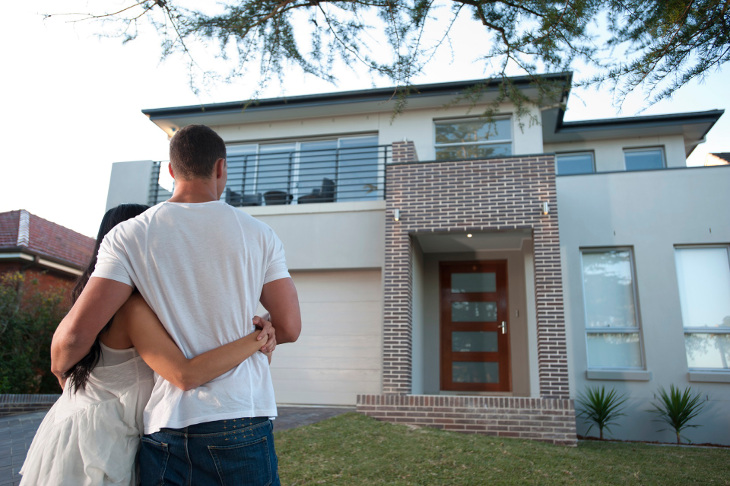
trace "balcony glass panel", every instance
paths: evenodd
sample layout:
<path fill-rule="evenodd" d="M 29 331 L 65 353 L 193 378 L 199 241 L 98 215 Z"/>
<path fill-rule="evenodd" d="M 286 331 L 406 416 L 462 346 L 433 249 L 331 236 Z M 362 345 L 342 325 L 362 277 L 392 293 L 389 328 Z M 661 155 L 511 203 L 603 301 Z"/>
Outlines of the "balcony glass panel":
<path fill-rule="evenodd" d="M 308 194 L 318 194 L 321 190 L 324 178 L 334 181 L 337 179 L 337 140 L 302 142 L 299 157 L 298 184 L 297 185 L 297 197 Z M 315 202 L 319 202 L 317 198 L 313 198 Z M 320 194 L 324 198 L 327 196 Z"/>
<path fill-rule="evenodd" d="M 290 194 L 290 187 L 296 144 L 290 143 L 288 144 L 282 144 L 260 145 L 259 150 L 256 184 L 256 192 L 262 192 L 265 196 L 268 191 L 277 191 Z"/>
<path fill-rule="evenodd" d="M 380 169 L 378 165 L 378 157 L 377 136 L 367 137 L 344 138 L 339 140 L 339 158 L 337 183 L 338 187 L 338 199 L 351 200 L 374 200 L 383 198 L 383 186 L 378 180 L 378 173 Z"/>

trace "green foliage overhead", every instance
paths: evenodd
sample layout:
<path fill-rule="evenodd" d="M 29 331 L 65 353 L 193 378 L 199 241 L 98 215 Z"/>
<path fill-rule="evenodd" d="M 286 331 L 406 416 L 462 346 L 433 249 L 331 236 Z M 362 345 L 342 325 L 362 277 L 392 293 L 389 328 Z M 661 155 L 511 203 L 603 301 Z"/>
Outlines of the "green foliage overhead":
<path fill-rule="evenodd" d="M 592 429 L 595 424 L 599 429 L 599 437 L 602 441 L 604 437 L 603 430 L 610 430 L 609 426 L 615 424 L 615 421 L 619 416 L 626 415 L 621 411 L 626 399 L 623 395 L 620 395 L 613 389 L 606 393 L 605 386 L 599 387 L 588 387 L 585 393 L 580 395 L 576 400 L 580 407 L 577 415 L 583 418 L 590 423 L 587 433 Z"/>
<path fill-rule="evenodd" d="M 193 87 L 200 87 L 213 76 L 226 79 L 245 75 L 257 65 L 260 83 L 282 78 L 293 65 L 302 71 L 335 82 L 335 66 L 363 66 L 376 76 L 388 79 L 396 86 L 404 89 L 433 62 L 438 51 L 484 64 L 485 77 L 503 80 L 505 95 L 511 100 L 515 90 L 509 88 L 508 75 L 530 75 L 538 86 L 542 82 L 535 74 L 575 70 L 587 72 L 585 83 L 611 83 L 619 103 L 630 90 L 640 87 L 649 92 L 648 103 L 670 95 L 679 87 L 730 60 L 730 3 L 726 0 L 527 0 L 516 2 L 508 0 L 373 0 L 369 1 L 305 0 L 224 0 L 216 3 L 185 0 L 125 0 L 122 8 L 73 16 L 74 20 L 103 20 L 103 33 L 110 36 L 109 22 L 117 26 L 116 34 L 128 41 L 148 32 L 150 25 L 161 37 L 163 57 L 182 52 L 190 62 Z M 454 31 L 465 22 L 475 22 L 481 35 L 464 45 L 457 43 Z M 225 61 L 214 69 L 202 68 L 199 60 L 215 56 Z"/>
<path fill-rule="evenodd" d="M 652 403 L 652 407 L 649 411 L 657 415 L 657 421 L 663 422 L 669 425 L 676 435 L 677 444 L 681 443 L 681 437 L 680 433 L 685 429 L 691 427 L 697 427 L 698 425 L 688 423 L 700 414 L 703 409 L 706 402 L 702 398 L 700 393 L 693 393 L 690 386 L 681 391 L 672 384 L 668 393 L 662 386 L 659 390 L 658 402 Z"/>
<path fill-rule="evenodd" d="M 61 389 L 50 369 L 50 346 L 53 334 L 58 324 L 68 308 L 65 304 L 64 291 L 60 289 L 43 292 L 38 291 L 38 281 L 27 279 L 19 273 L 0 274 L 0 394 L 60 393 Z"/>

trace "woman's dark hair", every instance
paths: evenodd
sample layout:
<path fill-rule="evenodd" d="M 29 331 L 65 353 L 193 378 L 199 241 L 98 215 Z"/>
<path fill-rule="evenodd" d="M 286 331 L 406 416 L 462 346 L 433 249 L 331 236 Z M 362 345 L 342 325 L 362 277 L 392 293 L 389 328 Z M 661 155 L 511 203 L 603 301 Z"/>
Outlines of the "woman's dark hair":
<path fill-rule="evenodd" d="M 148 206 L 136 204 L 123 204 L 108 210 L 102 219 L 91 259 L 86 269 L 78 279 L 72 291 L 72 302 L 76 302 L 86 285 L 96 265 L 99 248 L 106 234 L 119 223 L 135 217 L 149 208 Z M 99 335 L 108 329 L 111 323 L 111 319 L 97 336 L 88 354 L 66 372 L 65 376 L 74 390 L 84 389 L 90 373 L 97 365 L 101 351 Z"/>

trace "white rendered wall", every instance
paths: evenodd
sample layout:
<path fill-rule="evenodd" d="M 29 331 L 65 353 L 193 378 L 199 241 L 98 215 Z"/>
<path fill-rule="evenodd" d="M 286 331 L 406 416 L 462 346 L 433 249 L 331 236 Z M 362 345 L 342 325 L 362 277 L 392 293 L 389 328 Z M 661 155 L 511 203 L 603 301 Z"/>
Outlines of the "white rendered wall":
<path fill-rule="evenodd" d="M 552 153 L 586 151 L 593 151 L 597 172 L 625 171 L 624 155 L 623 148 L 664 147 L 665 159 L 668 168 L 686 167 L 686 157 L 684 151 L 684 140 L 681 135 L 671 136 L 642 137 L 630 139 L 599 140 L 565 143 L 545 144 L 544 153 Z"/>
<path fill-rule="evenodd" d="M 365 201 L 361 202 L 326 203 L 301 205 L 240 208 L 271 226 L 283 242 L 289 268 L 293 270 L 322 270 L 345 269 L 382 269 L 384 260 L 385 228 L 385 201 Z"/>
<path fill-rule="evenodd" d="M 143 161 L 117 162 L 112 165 L 109 187 L 105 211 L 120 204 L 129 203 L 144 204 L 148 204 L 149 187 L 152 168 L 154 163 L 148 159 Z"/>
<path fill-rule="evenodd" d="M 669 388 L 672 384 L 683 390 L 687 385 L 709 399 L 705 412 L 693 422 L 703 426 L 686 430 L 685 435 L 695 443 L 730 444 L 730 371 L 715 373 L 715 382 L 688 373 L 674 252 L 677 245 L 729 244 L 730 238 L 730 166 L 721 166 L 557 177 L 557 186 L 564 287 L 566 298 L 566 320 L 569 348 L 572 396 L 585 391 L 586 386 L 605 386 L 629 395 L 624 417 L 611 430 L 613 437 L 623 439 L 674 441 L 671 432 L 656 432 L 661 428 L 646 411 L 659 387 Z M 629 247 L 633 251 L 638 305 L 646 369 L 638 372 L 601 372 L 588 379 L 587 371 L 583 295 L 580 249 L 598 247 Z M 579 435 L 587 429 L 579 419 Z"/>

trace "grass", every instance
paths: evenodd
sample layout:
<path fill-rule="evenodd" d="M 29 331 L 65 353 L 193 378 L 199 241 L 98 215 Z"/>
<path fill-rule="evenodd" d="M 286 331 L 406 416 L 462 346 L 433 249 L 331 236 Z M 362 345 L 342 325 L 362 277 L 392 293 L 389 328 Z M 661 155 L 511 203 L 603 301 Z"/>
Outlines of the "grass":
<path fill-rule="evenodd" d="M 546 485 L 569 484 L 604 485 L 730 485 L 730 448 L 699 448 L 593 441 L 581 442 L 577 448 L 571 448 L 527 440 L 505 439 L 481 435 L 465 434 L 426 428 L 417 429 L 377 421 L 356 413 L 349 413 L 308 426 L 277 432 L 275 437 L 282 485 L 293 486 L 325 484 L 330 485 Z"/>

